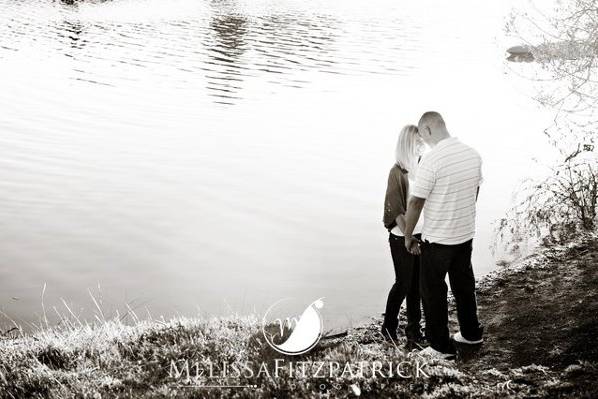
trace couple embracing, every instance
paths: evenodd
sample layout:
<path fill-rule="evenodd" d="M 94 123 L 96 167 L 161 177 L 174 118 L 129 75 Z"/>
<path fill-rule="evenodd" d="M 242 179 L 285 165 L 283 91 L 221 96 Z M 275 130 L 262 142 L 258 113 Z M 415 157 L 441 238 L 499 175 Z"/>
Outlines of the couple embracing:
<path fill-rule="evenodd" d="M 451 136 L 441 115 L 436 112 L 425 112 L 417 125 L 406 125 L 400 133 L 396 150 L 396 163 L 390 171 L 384 206 L 384 225 L 389 231 L 389 241 L 396 279 L 388 295 L 382 333 L 386 339 L 397 340 L 398 316 L 403 300 L 407 302 L 407 324 L 405 334 L 409 342 L 421 345 L 427 340 L 429 346 L 424 351 L 437 357 L 452 358 L 456 353 L 455 342 L 468 345 L 476 345 L 482 342 L 483 327 L 478 320 L 474 277 L 471 260 L 473 239 L 475 231 L 475 208 L 481 182 L 481 158 L 477 151 Z M 448 322 L 447 288 L 445 281 L 447 273 L 456 304 L 460 331 L 452 336 L 449 335 Z M 420 301 L 423 305 L 425 319 L 425 341 L 420 327 L 421 313 Z M 424 144 L 431 149 L 422 156 Z"/>

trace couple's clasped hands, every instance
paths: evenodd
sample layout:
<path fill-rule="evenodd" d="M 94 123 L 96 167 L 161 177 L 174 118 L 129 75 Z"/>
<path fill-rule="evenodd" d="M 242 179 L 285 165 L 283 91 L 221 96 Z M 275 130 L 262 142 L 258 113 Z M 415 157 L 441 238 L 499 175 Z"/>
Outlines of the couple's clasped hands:
<path fill-rule="evenodd" d="M 412 236 L 405 236 L 405 246 L 408 252 L 412 254 L 413 255 L 419 255 L 421 254 L 420 241 L 416 238 Z"/>

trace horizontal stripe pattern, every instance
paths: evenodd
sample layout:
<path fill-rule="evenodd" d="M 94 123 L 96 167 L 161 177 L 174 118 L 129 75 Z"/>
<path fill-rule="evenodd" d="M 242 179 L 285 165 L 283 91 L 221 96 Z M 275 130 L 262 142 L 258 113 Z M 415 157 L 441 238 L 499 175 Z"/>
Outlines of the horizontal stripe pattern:
<path fill-rule="evenodd" d="M 478 188 L 482 181 L 481 164 L 481 158 L 477 151 L 453 137 L 441 141 L 428 153 L 423 157 L 417 171 L 415 182 L 412 187 L 412 195 L 426 199 L 424 207 L 424 224 L 422 234 L 422 238 L 431 242 L 448 245 L 456 245 L 472 239 L 475 233 L 476 195 Z"/>
<path fill-rule="evenodd" d="M 423 229 L 424 219 L 423 211 L 415 226 L 412 234 L 421 234 Z M 404 237 L 404 234 L 397 225 L 390 231 L 395 235 L 400 237 Z M 413 181 L 409 179 L 409 187 L 412 187 L 414 183 Z M 412 194 L 409 191 L 408 195 Z"/>

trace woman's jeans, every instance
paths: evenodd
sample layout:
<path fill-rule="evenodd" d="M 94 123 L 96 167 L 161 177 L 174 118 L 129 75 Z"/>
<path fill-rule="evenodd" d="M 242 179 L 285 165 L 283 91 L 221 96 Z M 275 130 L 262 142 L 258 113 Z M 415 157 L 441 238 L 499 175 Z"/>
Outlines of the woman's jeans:
<path fill-rule="evenodd" d="M 383 326 L 390 334 L 394 335 L 398 326 L 398 320 L 399 312 L 403 301 L 406 297 L 407 307 L 407 326 L 405 330 L 407 338 L 418 338 L 421 334 L 420 326 L 421 314 L 419 286 L 420 257 L 412 255 L 406 250 L 403 237 L 390 233 L 389 238 L 391 253 L 394 265 L 395 275 L 395 282 L 388 295 Z M 419 234 L 414 236 L 420 241 L 421 237 Z"/>

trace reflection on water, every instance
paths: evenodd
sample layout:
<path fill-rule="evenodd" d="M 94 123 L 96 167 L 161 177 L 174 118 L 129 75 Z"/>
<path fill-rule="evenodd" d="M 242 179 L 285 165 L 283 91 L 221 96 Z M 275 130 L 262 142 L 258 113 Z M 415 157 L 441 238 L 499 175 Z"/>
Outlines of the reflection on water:
<path fill-rule="evenodd" d="M 84 28 L 81 24 L 76 22 L 72 22 L 65 20 L 62 29 L 58 26 L 56 30 L 58 32 L 64 32 L 71 43 L 71 48 L 76 49 L 82 49 L 86 44 L 86 40 L 82 38 L 84 32 Z"/>
<path fill-rule="evenodd" d="M 421 112 L 431 108 L 442 110 L 459 137 L 479 149 L 485 160 L 485 186 L 480 196 L 479 228 L 474 262 L 480 274 L 494 268 L 488 249 L 492 220 L 500 216 L 532 150 L 540 151 L 532 132 L 543 127 L 525 95 L 511 88 L 503 73 L 503 55 L 495 39 L 510 8 L 502 1 L 449 3 L 428 1 L 212 0 L 121 0 L 94 2 L 0 0 L 0 253 L 0 302 L 5 312 L 20 320 L 32 320 L 40 307 L 41 286 L 47 282 L 46 306 L 60 305 L 59 297 L 68 298 L 83 315 L 89 302 L 87 288 L 100 286 L 106 308 L 147 305 L 153 314 L 191 313 L 199 306 L 207 312 L 256 311 L 282 297 L 328 298 L 327 308 L 346 323 L 380 312 L 393 274 L 381 217 L 383 194 L 397 134 L 402 124 L 414 122 Z"/>
<path fill-rule="evenodd" d="M 109 20 L 95 21 L 93 13 L 102 7 L 111 8 L 117 13 L 120 4 L 133 2 L 122 1 L 98 4 L 64 1 L 60 3 L 31 1 L 22 3 L 5 3 L 9 24 L 2 34 L 3 49 L 19 50 L 31 44 L 31 40 L 44 43 L 44 52 L 61 51 L 74 62 L 72 69 L 83 75 L 71 78 L 111 86 L 118 86 L 122 77 L 117 74 L 93 76 L 88 63 L 102 64 L 109 66 L 129 65 L 138 68 L 150 68 L 158 63 L 176 68 L 177 79 L 185 83 L 195 78 L 198 71 L 204 71 L 207 88 L 215 103 L 231 105 L 243 97 L 243 88 L 246 83 L 265 82 L 299 88 L 312 83 L 298 77 L 301 72 L 312 71 L 331 74 L 394 73 L 401 72 L 395 60 L 400 51 L 394 47 L 391 52 L 375 52 L 375 42 L 370 42 L 367 36 L 381 34 L 377 39 L 392 32 L 375 32 L 377 27 L 369 25 L 361 27 L 371 32 L 359 31 L 347 36 L 340 19 L 329 14 L 319 14 L 310 8 L 285 10 L 283 5 L 273 10 L 257 8 L 265 13 L 247 13 L 246 4 L 241 5 L 234 1 L 210 1 L 192 6 L 184 17 L 138 23 L 127 21 L 120 23 Z M 357 47 L 366 46 L 358 52 L 340 52 L 337 41 L 339 34 L 345 34 Z M 406 32 L 390 27 L 401 39 Z M 12 44 L 15 34 L 26 39 Z M 56 41 L 48 41 L 55 34 Z"/>
<path fill-rule="evenodd" d="M 248 20 L 242 16 L 230 15 L 220 15 L 214 17 L 210 22 L 210 28 L 214 34 L 213 36 L 214 42 L 207 45 L 211 50 L 208 54 L 210 58 L 207 64 L 216 66 L 216 71 L 210 71 L 212 75 L 206 75 L 209 83 L 207 89 L 212 90 L 215 97 L 221 97 L 230 101 L 236 98 L 234 95 L 242 90 L 243 75 L 240 71 L 244 68 L 242 58 L 243 54 L 247 51 L 248 47 L 245 37 L 248 32 L 247 26 Z M 212 2 L 212 7 L 218 7 L 220 2 Z M 221 101 L 221 103 L 228 104 L 232 103 Z"/>

